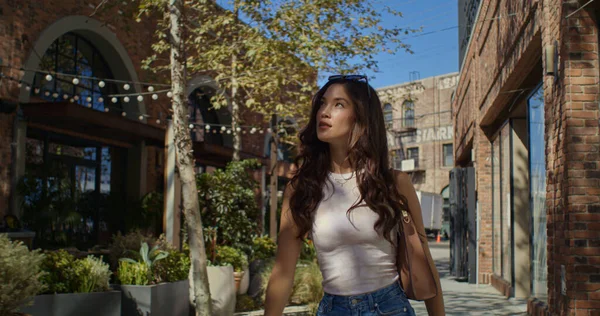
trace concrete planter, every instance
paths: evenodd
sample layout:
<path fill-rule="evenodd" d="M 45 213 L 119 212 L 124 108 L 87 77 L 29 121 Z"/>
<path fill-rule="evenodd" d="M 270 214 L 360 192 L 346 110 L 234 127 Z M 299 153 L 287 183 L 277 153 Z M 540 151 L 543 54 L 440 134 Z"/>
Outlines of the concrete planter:
<path fill-rule="evenodd" d="M 209 266 L 207 269 L 212 302 L 213 316 L 230 316 L 234 314 L 236 302 L 236 291 L 233 270 L 232 266 Z"/>
<path fill-rule="evenodd" d="M 237 292 L 238 295 L 242 295 L 247 294 L 249 288 L 250 282 L 250 271 L 248 267 L 246 267 L 244 271 L 239 284 L 239 288 Z M 235 273 L 234 276 L 235 278 Z"/>
<path fill-rule="evenodd" d="M 21 308 L 20 312 L 34 316 L 78 316 L 82 315 L 89 316 L 121 316 L 121 293 L 117 291 L 108 291 L 106 292 L 84 293 L 75 293 L 53 294 L 38 295 L 34 299 L 33 305 Z"/>
<path fill-rule="evenodd" d="M 188 316 L 189 312 L 189 280 L 182 280 L 182 281 L 143 286 L 135 285 L 114 285 L 115 288 L 120 290 L 122 294 L 121 316 L 132 316 L 141 315 L 150 316 L 159 315 Z"/>

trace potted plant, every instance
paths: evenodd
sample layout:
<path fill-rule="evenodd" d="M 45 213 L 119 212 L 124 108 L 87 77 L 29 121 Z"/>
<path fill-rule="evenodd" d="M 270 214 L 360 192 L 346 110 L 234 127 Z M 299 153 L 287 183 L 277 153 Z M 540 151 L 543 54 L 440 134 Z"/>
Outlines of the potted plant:
<path fill-rule="evenodd" d="M 187 279 L 190 265 L 189 257 L 184 254 L 173 249 L 167 251 L 159 249 L 157 245 L 150 249 L 147 243 L 143 242 L 140 247 L 138 261 L 130 258 L 120 258 L 117 275 L 119 284 L 114 286 L 122 292 L 122 315 L 162 315 L 187 316 L 189 312 L 189 283 Z"/>
<path fill-rule="evenodd" d="M 113 316 L 121 316 L 121 292 L 110 290 L 109 283 L 111 273 L 108 264 L 104 263 L 101 258 L 90 256 L 78 259 L 64 250 L 45 253 L 41 268 L 44 273 L 40 280 L 43 284 L 42 289 L 34 299 L 33 305 L 22 307 L 21 312 L 34 315 L 71 315 L 102 316 L 106 315 Z"/>
<path fill-rule="evenodd" d="M 248 263 L 246 255 L 242 252 L 232 247 L 226 246 L 218 246 L 216 249 L 215 261 L 211 261 L 213 265 L 222 266 L 232 266 L 234 272 L 233 273 L 235 283 L 236 291 L 239 291 L 241 281 L 247 267 Z"/>
<path fill-rule="evenodd" d="M 20 241 L 12 241 L 4 234 L 0 234 L 0 315 L 17 315 L 17 311 L 20 307 L 30 305 L 40 288 L 43 288 L 43 284 L 40 279 L 43 273 L 40 268 L 41 263 L 44 257 L 39 250 L 31 251 Z"/>

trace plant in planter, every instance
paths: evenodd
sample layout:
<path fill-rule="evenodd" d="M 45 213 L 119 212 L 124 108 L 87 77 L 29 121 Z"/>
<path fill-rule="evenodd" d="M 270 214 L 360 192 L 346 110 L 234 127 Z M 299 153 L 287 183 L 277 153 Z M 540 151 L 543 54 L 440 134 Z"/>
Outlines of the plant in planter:
<path fill-rule="evenodd" d="M 44 257 L 39 250 L 31 251 L 21 242 L 13 242 L 9 240 L 5 234 L 0 234 L 0 315 L 16 315 L 17 310 L 22 306 L 31 305 L 33 298 L 43 285 L 40 278 L 43 274 L 40 268 L 41 263 Z"/>
<path fill-rule="evenodd" d="M 143 242 L 139 251 L 139 260 L 134 260 L 130 258 L 120 258 L 117 277 L 120 284 L 114 286 L 121 290 L 123 296 L 122 315 L 142 314 L 147 315 L 187 315 L 189 311 L 189 283 L 187 279 L 190 266 L 189 256 L 174 249 L 167 251 L 158 249 L 160 245 L 155 245 L 151 250 L 146 242 Z"/>
<path fill-rule="evenodd" d="M 119 259 L 124 257 L 134 259 L 139 259 L 139 253 L 140 245 L 145 242 L 151 247 L 154 247 L 157 243 L 156 239 L 149 235 L 144 234 L 138 230 L 134 230 L 124 235 L 119 232 L 112 237 L 112 241 L 109 247 L 111 267 L 115 270 L 117 269 Z"/>
<path fill-rule="evenodd" d="M 21 311 L 29 314 L 58 315 L 74 314 L 97 315 L 120 315 L 121 296 L 119 292 L 110 291 L 109 282 L 111 274 L 108 264 L 101 259 L 90 255 L 86 257 L 78 259 L 64 250 L 46 253 L 41 265 L 42 270 L 46 273 L 40 279 L 44 286 L 44 290 L 35 298 L 33 306 L 23 307 Z"/>
<path fill-rule="evenodd" d="M 220 266 L 232 266 L 234 271 L 234 276 L 236 291 L 239 291 L 241 281 L 245 271 L 244 270 L 248 265 L 248 261 L 246 256 L 243 252 L 232 247 L 226 246 L 218 246 L 216 249 L 216 253 L 215 260 L 211 262 L 213 265 Z"/>

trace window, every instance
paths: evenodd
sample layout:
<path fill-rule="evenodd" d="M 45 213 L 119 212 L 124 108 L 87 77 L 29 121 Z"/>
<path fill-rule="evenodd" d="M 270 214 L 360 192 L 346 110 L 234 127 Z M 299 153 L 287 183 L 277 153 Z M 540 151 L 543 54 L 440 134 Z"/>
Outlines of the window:
<path fill-rule="evenodd" d="M 443 165 L 447 167 L 453 166 L 454 165 L 453 156 L 453 145 L 451 144 L 443 144 L 443 159 L 444 157 Z"/>
<path fill-rule="evenodd" d="M 415 116 L 414 109 L 414 103 L 408 100 L 404 102 L 403 107 L 403 127 L 411 128 L 414 127 L 414 120 Z"/>
<path fill-rule="evenodd" d="M 417 147 L 413 147 L 411 148 L 407 148 L 407 159 L 414 159 L 415 161 L 415 168 L 418 167 L 419 157 L 419 148 Z"/>
<path fill-rule="evenodd" d="M 40 87 L 39 96 L 49 101 L 65 102 L 64 96 L 68 95 L 66 101 L 73 97 L 73 102 L 102 112 L 109 104 L 106 95 L 117 94 L 118 88 L 115 82 L 108 81 L 104 82 L 104 87 L 99 87 L 99 81 L 82 77 L 114 78 L 108 65 L 94 45 L 83 37 L 73 33 L 66 33 L 55 40 L 41 58 L 39 68 L 44 70 L 69 74 L 79 76 L 79 85 L 74 85 L 71 77 L 56 77 L 51 81 L 44 80 L 46 73 L 36 73 L 34 79 L 33 86 Z M 121 102 L 119 98 L 115 104 L 110 103 L 111 109 L 121 109 Z M 58 98 L 53 97 L 53 93 L 58 93 Z M 30 93 L 35 94 L 33 88 Z"/>
<path fill-rule="evenodd" d="M 544 96 L 541 84 L 533 93 L 528 100 L 529 155 L 530 183 L 530 203 L 532 227 L 531 239 L 532 243 L 531 253 L 532 259 L 532 294 L 541 300 L 546 302 L 547 296 L 547 236 L 546 227 L 547 223 L 546 216 L 546 178 L 544 126 Z"/>
<path fill-rule="evenodd" d="M 388 103 L 386 103 L 383 110 L 385 124 L 387 128 L 391 128 L 393 123 L 393 112 L 392 105 Z"/>

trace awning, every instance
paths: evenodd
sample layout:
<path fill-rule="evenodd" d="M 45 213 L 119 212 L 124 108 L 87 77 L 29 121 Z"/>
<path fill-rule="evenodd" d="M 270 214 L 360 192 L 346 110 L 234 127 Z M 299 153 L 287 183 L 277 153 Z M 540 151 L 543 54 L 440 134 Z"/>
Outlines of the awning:
<path fill-rule="evenodd" d="M 113 113 L 107 113 L 87 108 L 75 103 L 65 102 L 56 103 L 52 102 L 42 102 L 38 103 L 22 103 L 20 106 L 28 123 L 28 127 L 77 137 L 103 143 L 124 147 L 129 147 L 141 141 L 145 141 L 147 145 L 164 147 L 165 127 L 147 124 L 141 121 L 129 119 Z"/>

